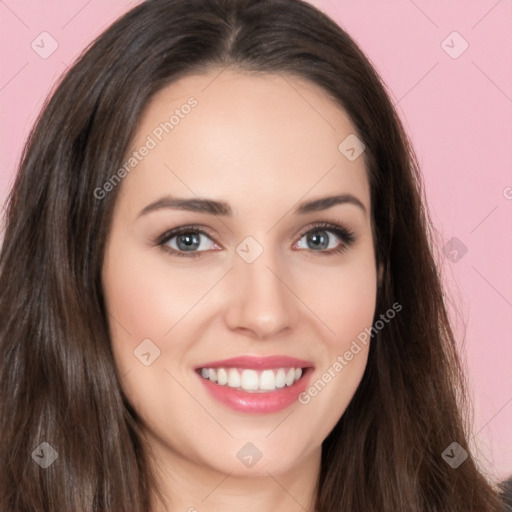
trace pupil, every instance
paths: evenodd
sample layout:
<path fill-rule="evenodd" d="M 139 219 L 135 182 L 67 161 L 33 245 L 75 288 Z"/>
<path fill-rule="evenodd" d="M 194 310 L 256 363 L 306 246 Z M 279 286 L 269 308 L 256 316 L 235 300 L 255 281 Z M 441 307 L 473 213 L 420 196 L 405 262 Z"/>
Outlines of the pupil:
<path fill-rule="evenodd" d="M 311 235 L 310 240 L 317 240 L 320 238 L 324 239 L 323 240 L 323 243 L 320 243 L 320 245 L 322 249 L 326 249 L 328 246 L 328 237 L 324 234 L 320 235 L 314 234 L 316 235 Z M 320 247 L 319 246 L 315 241 L 316 247 Z M 325 233 L 325 231 L 321 231 L 318 233 Z"/>
<path fill-rule="evenodd" d="M 178 237 L 177 243 L 180 250 L 190 251 L 188 250 L 190 250 L 198 247 L 200 243 L 199 236 L 196 234 L 183 234 Z M 180 244 L 181 241 L 186 241 L 184 242 L 185 246 Z"/>

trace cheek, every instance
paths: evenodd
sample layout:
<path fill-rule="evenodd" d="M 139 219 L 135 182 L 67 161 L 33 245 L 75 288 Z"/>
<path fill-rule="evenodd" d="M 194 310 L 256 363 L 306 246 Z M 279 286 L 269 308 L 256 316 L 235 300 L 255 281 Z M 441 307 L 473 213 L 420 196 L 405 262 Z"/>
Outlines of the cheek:
<path fill-rule="evenodd" d="M 121 246 L 111 248 L 104 267 L 104 286 L 108 309 L 116 320 L 129 331 L 134 339 L 141 339 L 154 337 L 161 338 L 185 315 L 198 300 L 198 286 L 192 286 L 190 273 L 171 268 L 166 259 L 154 249 L 149 256 L 147 250 L 130 247 L 123 251 Z"/>
<path fill-rule="evenodd" d="M 300 404 L 310 411 L 312 429 L 321 440 L 326 437 L 344 413 L 359 386 L 366 367 L 371 340 L 366 331 L 371 328 L 376 306 L 376 274 L 372 266 L 349 266 L 326 280 L 324 290 L 328 290 L 323 299 L 319 293 L 316 298 L 311 296 L 311 304 L 315 304 L 323 324 L 327 326 L 321 330 L 326 333 L 322 338 L 323 344 L 318 350 L 322 355 L 322 364 L 311 383 L 299 399 Z"/>
<path fill-rule="evenodd" d="M 157 369 L 162 363 L 165 348 L 164 335 L 174 324 L 172 312 L 178 295 L 174 287 L 168 285 L 154 265 L 148 264 L 138 248 L 125 246 L 119 240 L 114 238 L 106 251 L 103 272 L 103 285 L 109 320 L 112 347 L 116 364 L 123 379 L 123 386 L 129 397 L 136 402 L 142 393 L 147 392 L 147 387 L 152 387 Z M 151 366 L 144 366 L 144 355 L 149 352 Z M 137 382 L 137 386 L 132 389 L 131 382 Z M 146 397 L 154 396 L 149 392 Z M 136 359 L 137 355 L 143 360 Z"/>
<path fill-rule="evenodd" d="M 309 272 L 309 277 L 301 277 L 296 279 L 300 285 L 298 294 L 317 319 L 323 326 L 323 339 L 330 349 L 342 350 L 351 340 L 372 323 L 376 304 L 377 276 L 374 262 L 369 251 L 367 255 L 360 253 L 349 260 L 344 261 L 337 266 L 326 268 L 317 267 L 314 272 Z M 308 276 L 306 272 L 301 271 L 302 276 Z"/>
<path fill-rule="evenodd" d="M 173 273 L 165 270 L 165 261 L 151 261 L 151 257 L 146 250 L 125 246 L 114 239 L 106 253 L 103 271 L 103 284 L 109 318 L 112 347 L 116 364 L 122 379 L 122 387 L 130 403 L 149 424 L 162 412 L 162 404 L 171 402 L 187 404 L 182 390 L 164 370 L 172 367 L 172 358 L 181 359 L 187 348 L 186 343 L 178 344 L 173 343 L 173 351 L 168 351 L 170 336 L 165 336 L 197 299 L 192 291 L 182 283 L 177 283 Z M 149 364 L 145 366 L 142 354 L 149 351 Z"/>
<path fill-rule="evenodd" d="M 337 301 L 338 314 L 335 318 L 335 325 L 334 329 L 345 339 L 347 336 L 352 339 L 358 335 L 365 328 L 370 326 L 374 317 L 376 302 L 376 272 L 372 264 L 367 266 L 360 265 L 351 270 L 349 274 L 344 277 L 343 282 L 338 283 L 340 290 L 338 293 Z"/>
<path fill-rule="evenodd" d="M 371 339 L 367 333 L 371 327 L 375 313 L 377 277 L 372 253 L 369 249 L 367 252 L 360 252 L 336 267 L 316 271 L 307 288 L 304 279 L 301 286 L 304 300 L 321 321 L 322 339 L 322 366 L 318 371 L 299 403 L 313 411 L 319 419 L 314 421 L 320 433 L 326 436 L 342 415 L 357 389 L 365 371 Z"/>

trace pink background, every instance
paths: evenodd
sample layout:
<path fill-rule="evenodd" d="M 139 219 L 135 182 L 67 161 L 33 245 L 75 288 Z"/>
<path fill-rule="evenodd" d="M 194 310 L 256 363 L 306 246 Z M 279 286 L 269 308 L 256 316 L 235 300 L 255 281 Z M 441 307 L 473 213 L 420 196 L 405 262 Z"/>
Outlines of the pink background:
<path fill-rule="evenodd" d="M 412 139 L 422 167 L 431 215 L 439 234 L 439 258 L 448 288 L 450 309 L 467 366 L 475 410 L 473 440 L 482 467 L 492 479 L 502 479 L 512 474 L 512 97 L 512 2 L 505 0 L 442 1 L 438 0 L 344 0 L 310 0 L 313 4 L 332 16 L 360 45 L 384 80 Z M 60 75 L 74 60 L 87 44 L 121 14 L 137 3 L 120 0 L 45 0 L 44 4 L 33 0 L 1 0 L 0 5 L 0 102 L 1 120 L 0 205 L 4 204 L 26 136 L 47 95 Z M 41 58 L 30 46 L 44 30 L 58 42 L 58 49 L 46 59 Z M 456 263 L 444 256 L 441 247 L 455 236 L 467 247 L 467 253 Z M 470 45 L 457 59 L 444 51 L 459 52 L 464 40 Z M 462 36 L 449 36 L 454 30 Z"/>

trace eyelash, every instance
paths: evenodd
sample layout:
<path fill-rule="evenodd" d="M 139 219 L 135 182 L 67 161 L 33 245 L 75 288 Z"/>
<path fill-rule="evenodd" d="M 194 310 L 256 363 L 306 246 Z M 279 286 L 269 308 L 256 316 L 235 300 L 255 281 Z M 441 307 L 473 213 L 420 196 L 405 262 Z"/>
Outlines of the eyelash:
<path fill-rule="evenodd" d="M 306 235 L 313 232 L 325 230 L 335 234 L 341 241 L 340 245 L 334 249 L 316 251 L 309 249 L 305 250 L 325 256 L 340 254 L 349 248 L 357 239 L 354 232 L 340 225 L 327 222 L 318 222 L 300 234 L 299 240 Z M 180 235 L 193 233 L 205 235 L 218 245 L 216 241 L 205 231 L 196 225 L 186 225 L 168 231 L 161 235 L 158 239 L 154 241 L 155 245 L 159 246 L 165 251 L 169 253 L 180 257 L 197 258 L 201 256 L 205 251 L 190 252 L 178 251 L 165 245 L 171 240 Z"/>

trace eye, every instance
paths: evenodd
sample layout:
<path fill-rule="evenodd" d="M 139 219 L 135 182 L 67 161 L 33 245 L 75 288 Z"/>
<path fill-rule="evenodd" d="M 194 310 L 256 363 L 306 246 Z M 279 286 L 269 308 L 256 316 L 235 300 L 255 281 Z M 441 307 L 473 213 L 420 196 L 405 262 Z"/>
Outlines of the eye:
<path fill-rule="evenodd" d="M 317 224 L 302 234 L 299 243 L 305 236 L 306 240 L 307 249 L 314 252 L 324 255 L 338 254 L 346 250 L 355 242 L 356 238 L 355 234 L 351 231 L 343 226 L 326 222 L 322 222 Z M 332 238 L 328 236 L 328 233 L 334 234 L 342 242 L 333 247 L 330 242 Z M 310 249 L 311 246 L 315 249 Z"/>
<path fill-rule="evenodd" d="M 200 257 L 202 253 L 212 249 L 208 249 L 208 245 L 213 245 L 213 250 L 218 250 L 223 248 L 214 241 L 210 235 L 198 226 L 194 225 L 184 226 L 168 231 L 154 242 L 164 250 L 176 256 L 196 258 Z M 306 250 L 324 255 L 331 255 L 343 252 L 357 239 L 354 233 L 341 225 L 324 222 L 316 224 L 300 235 L 299 243 L 305 236 L 307 245 Z M 331 246 L 329 233 L 335 235 L 341 242 L 333 247 Z M 211 244 L 204 240 L 211 240 Z"/>
<path fill-rule="evenodd" d="M 160 246 L 167 251 L 178 256 L 193 257 L 191 258 L 198 257 L 206 250 L 204 242 L 204 238 L 211 239 L 211 237 L 204 231 L 193 225 L 189 226 L 183 226 L 170 231 L 166 232 L 157 243 Z M 217 248 L 221 248 L 215 242 L 213 243 Z"/>

